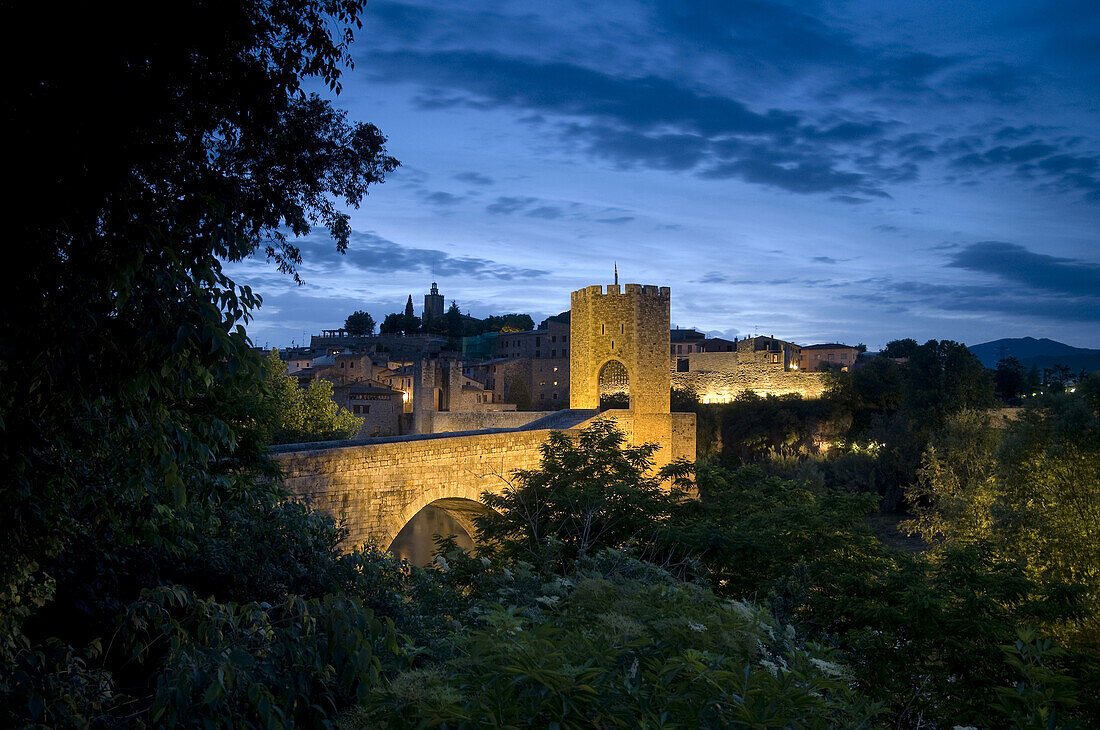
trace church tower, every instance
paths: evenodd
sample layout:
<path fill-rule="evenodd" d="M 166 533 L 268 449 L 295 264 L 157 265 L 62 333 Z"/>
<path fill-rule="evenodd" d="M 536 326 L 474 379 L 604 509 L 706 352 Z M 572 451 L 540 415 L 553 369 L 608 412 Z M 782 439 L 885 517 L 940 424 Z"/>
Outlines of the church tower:
<path fill-rule="evenodd" d="M 444 314 L 444 298 L 438 291 L 437 285 L 434 281 L 431 286 L 430 293 L 424 296 L 424 305 L 422 321 L 426 325 L 430 320 L 442 318 Z"/>

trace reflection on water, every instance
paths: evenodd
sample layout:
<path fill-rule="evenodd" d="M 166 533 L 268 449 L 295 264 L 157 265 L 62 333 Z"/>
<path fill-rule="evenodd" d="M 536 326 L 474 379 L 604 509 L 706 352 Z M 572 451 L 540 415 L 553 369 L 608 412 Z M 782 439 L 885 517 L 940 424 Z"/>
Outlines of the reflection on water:
<path fill-rule="evenodd" d="M 464 549 L 469 550 L 473 548 L 473 541 L 464 529 L 445 511 L 430 504 L 419 511 L 401 531 L 388 549 L 399 557 L 405 559 L 418 566 L 424 566 L 431 562 L 434 546 L 433 536 L 437 534 L 445 536 L 453 534 L 457 537 L 457 544 Z"/>

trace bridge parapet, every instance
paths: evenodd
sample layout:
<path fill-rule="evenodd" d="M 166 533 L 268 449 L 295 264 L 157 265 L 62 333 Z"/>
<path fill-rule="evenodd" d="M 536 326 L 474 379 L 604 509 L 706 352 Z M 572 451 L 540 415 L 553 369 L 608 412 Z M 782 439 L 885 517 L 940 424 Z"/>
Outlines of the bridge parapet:
<path fill-rule="evenodd" d="M 626 432 L 629 442 L 657 441 L 662 448 L 657 453 L 658 466 L 679 457 L 695 460 L 695 414 L 666 414 L 658 428 L 628 411 L 608 411 L 598 416 L 594 411 L 564 411 L 554 419 L 544 419 L 545 428 L 497 429 L 480 431 L 279 446 L 272 449 L 272 458 L 281 466 L 288 489 L 308 503 L 341 519 L 348 530 L 347 544 L 354 547 L 372 539 L 385 549 L 420 509 L 433 503 L 451 513 L 467 528 L 473 514 L 482 509 L 478 501 L 484 491 L 498 493 L 508 486 L 515 470 L 537 468 L 541 459 L 540 447 L 554 429 L 574 434 L 598 417 L 612 418 Z"/>

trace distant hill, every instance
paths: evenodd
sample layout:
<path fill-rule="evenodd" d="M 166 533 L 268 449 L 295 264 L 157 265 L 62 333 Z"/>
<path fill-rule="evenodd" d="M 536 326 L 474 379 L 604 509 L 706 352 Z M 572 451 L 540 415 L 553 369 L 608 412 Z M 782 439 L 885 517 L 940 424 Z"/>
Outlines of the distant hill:
<path fill-rule="evenodd" d="M 1082 369 L 1090 371 L 1100 371 L 1100 350 L 1074 347 L 1045 338 L 1023 337 L 1025 338 L 1006 338 L 972 346 L 968 348 L 986 367 L 995 368 L 998 361 L 1003 357 L 1015 357 L 1025 367 L 1037 366 L 1040 370 L 1057 364 L 1068 366 L 1074 374 Z"/>

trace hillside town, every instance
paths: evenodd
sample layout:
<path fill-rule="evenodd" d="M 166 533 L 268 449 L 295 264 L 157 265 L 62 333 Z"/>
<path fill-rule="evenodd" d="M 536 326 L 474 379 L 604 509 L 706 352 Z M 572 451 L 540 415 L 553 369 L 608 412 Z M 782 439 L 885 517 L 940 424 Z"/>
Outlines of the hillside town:
<path fill-rule="evenodd" d="M 462 335 L 480 320 L 459 313 L 456 303 L 445 311 L 445 299 L 433 282 L 417 319 L 410 296 L 403 314 L 388 315 L 380 333 L 369 330 L 330 329 L 312 336 L 308 346 L 283 348 L 278 352 L 289 373 L 303 388 L 316 378 L 331 382 L 336 404 L 364 421 L 357 437 L 401 435 L 498 426 L 513 427 L 569 406 L 570 311 L 549 317 L 524 331 L 505 324 L 500 329 Z M 797 344 L 768 335 L 729 339 L 712 337 L 694 328 L 668 330 L 669 365 L 673 388 L 688 391 L 704 403 L 727 403 L 747 390 L 762 395 L 796 394 L 810 398 L 821 396 L 825 386 L 824 373 L 832 369 L 844 371 L 856 366 L 862 348 L 838 343 Z M 462 412 L 463 420 L 437 415 Z"/>

